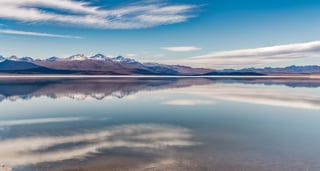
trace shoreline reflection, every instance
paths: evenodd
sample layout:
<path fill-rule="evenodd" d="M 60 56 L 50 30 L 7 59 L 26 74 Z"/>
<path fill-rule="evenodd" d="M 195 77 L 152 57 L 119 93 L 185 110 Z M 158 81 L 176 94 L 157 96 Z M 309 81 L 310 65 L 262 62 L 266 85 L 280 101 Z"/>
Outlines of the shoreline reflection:
<path fill-rule="evenodd" d="M 279 79 L 257 78 L 169 78 L 165 79 L 153 78 L 144 79 L 126 78 L 111 79 L 35 79 L 20 79 L 16 80 L 10 79 L 0 79 L 0 103 L 5 100 L 13 101 L 22 100 L 28 100 L 34 98 L 45 96 L 54 99 L 63 98 L 67 98 L 81 101 L 90 98 L 98 100 L 102 100 L 111 97 L 122 99 L 139 92 L 148 91 L 150 92 L 159 90 L 176 89 L 184 88 L 203 85 L 214 85 L 223 84 L 227 86 L 237 84 L 249 85 L 280 86 L 284 85 L 293 88 L 315 88 L 320 87 L 320 79 L 307 79 L 303 78 L 295 79 Z M 250 93 L 249 88 L 245 91 Z"/>

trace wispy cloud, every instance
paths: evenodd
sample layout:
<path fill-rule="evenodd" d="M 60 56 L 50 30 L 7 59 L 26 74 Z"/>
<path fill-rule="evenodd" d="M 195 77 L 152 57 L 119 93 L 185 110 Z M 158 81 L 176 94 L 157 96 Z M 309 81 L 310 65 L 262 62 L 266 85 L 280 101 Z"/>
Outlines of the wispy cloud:
<path fill-rule="evenodd" d="M 202 49 L 197 47 L 191 46 L 182 46 L 180 47 L 163 47 L 162 49 L 175 52 L 187 52 L 200 50 Z"/>
<path fill-rule="evenodd" d="M 193 12 L 197 5 L 179 4 L 174 4 L 174 5 L 157 1 L 141 1 L 140 3 L 128 4 L 127 5 L 111 9 L 104 9 L 100 6 L 95 6 L 88 2 L 69 0 L 56 0 L 52 1 L 34 0 L 0 0 L 0 18 L 28 22 L 43 22 L 64 23 L 74 25 L 100 28 L 107 29 L 120 29 L 145 28 L 163 25 L 183 22 L 195 16 Z M 49 8 L 55 10 L 44 10 Z M 62 13 L 57 11 L 63 11 Z"/>
<path fill-rule="evenodd" d="M 25 31 L 14 30 L 6 29 L 0 29 L 0 33 L 5 34 L 22 35 L 32 36 L 47 37 L 63 38 L 78 39 L 82 39 L 82 37 L 69 35 L 52 34 L 48 33 L 31 32 Z"/>
<path fill-rule="evenodd" d="M 259 66 L 268 65 L 281 62 L 286 62 L 313 57 L 319 57 L 320 51 L 320 41 L 314 41 L 312 42 L 289 44 L 265 47 L 256 48 L 248 49 L 232 50 L 228 51 L 215 52 L 185 59 L 174 60 L 160 61 L 166 63 L 183 64 L 187 65 L 200 67 L 221 68 L 226 68 L 231 67 L 238 68 L 250 66 Z"/>
<path fill-rule="evenodd" d="M 290 59 L 303 58 L 307 56 L 313 56 L 317 55 L 320 50 L 320 41 L 313 41 L 315 42 L 300 43 L 294 44 L 290 44 L 274 46 L 258 48 L 248 49 L 235 50 L 229 51 L 225 51 L 212 53 L 196 57 L 193 57 L 193 59 L 224 58 L 253 58 L 268 59 L 272 58 L 281 60 L 284 59 Z"/>

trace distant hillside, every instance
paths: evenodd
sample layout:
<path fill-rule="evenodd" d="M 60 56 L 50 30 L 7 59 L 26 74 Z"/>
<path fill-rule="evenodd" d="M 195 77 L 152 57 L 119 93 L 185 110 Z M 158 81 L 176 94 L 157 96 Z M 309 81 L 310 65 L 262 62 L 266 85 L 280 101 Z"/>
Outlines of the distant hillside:
<path fill-rule="evenodd" d="M 254 73 L 266 75 L 276 75 L 285 74 L 283 75 L 290 74 L 320 74 L 320 66 L 315 65 L 303 66 L 298 66 L 292 65 L 294 66 L 290 66 L 282 68 L 274 68 L 270 67 L 262 68 L 248 68 L 236 70 L 234 69 L 228 69 L 220 70 L 217 72 L 226 73 L 232 73 L 236 72 L 241 73 Z"/>

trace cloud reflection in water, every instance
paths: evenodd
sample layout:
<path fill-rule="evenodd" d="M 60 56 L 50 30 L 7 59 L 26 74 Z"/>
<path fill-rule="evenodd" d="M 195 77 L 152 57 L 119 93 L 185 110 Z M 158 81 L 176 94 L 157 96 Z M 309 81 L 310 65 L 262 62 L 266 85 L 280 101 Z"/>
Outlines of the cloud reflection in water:
<path fill-rule="evenodd" d="M 82 158 L 88 157 L 92 154 L 97 153 L 101 150 L 106 149 L 120 148 L 139 149 L 143 150 L 148 149 L 161 149 L 163 150 L 170 147 L 180 147 L 193 146 L 199 144 L 199 143 L 192 141 L 192 135 L 190 130 L 178 127 L 155 124 L 137 124 L 133 125 L 129 125 L 117 126 L 93 132 L 79 133 L 72 135 L 50 136 L 45 136 L 23 137 L 11 139 L 0 140 L 1 153 L 0 154 L 0 161 L 12 166 L 35 164 L 46 162 L 50 162 L 61 161 L 69 159 Z M 51 151 L 50 148 L 55 148 L 59 148 Z"/>
<path fill-rule="evenodd" d="M 41 124 L 53 123 L 66 122 L 81 121 L 87 119 L 83 117 L 63 117 L 61 118 L 48 118 L 30 119 L 12 120 L 0 121 L 0 126 L 7 126 L 24 125 Z"/>

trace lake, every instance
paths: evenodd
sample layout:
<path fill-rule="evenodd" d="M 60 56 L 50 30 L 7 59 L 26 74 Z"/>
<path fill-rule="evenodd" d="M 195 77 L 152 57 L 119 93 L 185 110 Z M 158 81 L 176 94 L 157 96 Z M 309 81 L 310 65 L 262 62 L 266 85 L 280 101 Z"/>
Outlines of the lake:
<path fill-rule="evenodd" d="M 47 78 L 0 78 L 0 161 L 2 170 L 27 171 L 39 170 L 44 171 L 82 171 L 86 170 L 103 171 L 109 170 L 120 171 L 207 171 L 320 171 L 320 79 L 298 78 L 222 78 Z"/>

